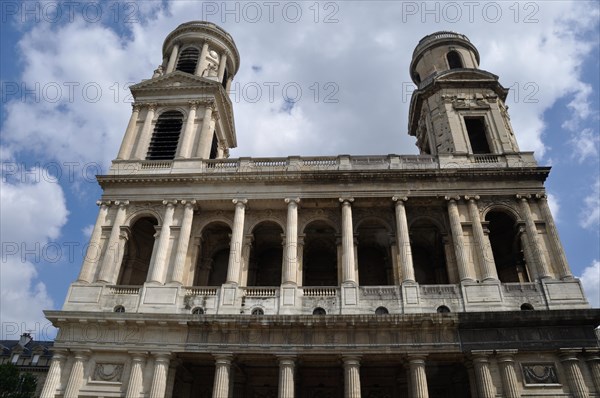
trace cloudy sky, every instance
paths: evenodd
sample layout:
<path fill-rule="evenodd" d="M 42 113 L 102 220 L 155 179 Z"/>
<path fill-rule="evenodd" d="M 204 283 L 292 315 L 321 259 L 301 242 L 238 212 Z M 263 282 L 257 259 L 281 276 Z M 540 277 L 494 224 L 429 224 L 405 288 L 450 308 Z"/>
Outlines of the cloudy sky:
<path fill-rule="evenodd" d="M 0 155 L 2 159 L 1 212 L 2 259 L 0 273 L 2 338 L 15 338 L 28 329 L 42 338 L 52 335 L 41 309 L 60 309 L 69 285 L 78 275 L 82 254 L 97 214 L 95 201 L 102 195 L 93 175 L 105 172 L 117 151 L 131 112 L 128 85 L 149 78 L 162 59 L 161 48 L 165 36 L 179 24 L 191 20 L 209 20 L 225 28 L 234 38 L 241 55 L 241 67 L 232 88 L 238 143 L 231 156 L 263 156 L 416 153 L 415 140 L 407 135 L 408 104 L 413 86 L 407 73 L 411 54 L 420 38 L 435 31 L 450 30 L 466 34 L 480 51 L 482 68 L 500 76 L 501 84 L 511 89 L 508 99 L 512 123 L 522 150 L 534 150 L 539 163 L 553 167 L 547 186 L 553 210 L 573 273 L 582 278 L 592 305 L 600 307 L 600 254 L 599 61 L 599 3 L 579 1 L 503 2 L 402 2 L 398 1 L 204 2 L 199 1 L 87 2 L 1 1 L 1 88 L 2 102 Z"/>

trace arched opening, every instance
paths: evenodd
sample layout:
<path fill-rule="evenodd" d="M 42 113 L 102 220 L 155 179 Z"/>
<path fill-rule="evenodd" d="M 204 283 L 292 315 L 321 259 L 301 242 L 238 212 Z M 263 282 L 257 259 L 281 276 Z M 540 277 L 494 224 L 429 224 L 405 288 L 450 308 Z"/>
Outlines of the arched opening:
<path fill-rule="evenodd" d="M 313 315 L 326 315 L 326 310 L 320 307 L 316 307 L 313 311 Z"/>
<path fill-rule="evenodd" d="M 303 286 L 338 286 L 336 233 L 334 229 L 326 223 L 322 221 L 314 221 L 305 227 L 304 234 L 303 266 Z"/>
<path fill-rule="evenodd" d="M 227 68 L 225 68 L 222 81 L 222 86 L 225 90 L 227 87 L 227 82 L 229 78 Z"/>
<path fill-rule="evenodd" d="M 248 275 L 247 286 L 278 286 L 281 284 L 283 251 L 282 238 L 283 230 L 279 225 L 273 222 L 263 222 L 254 227 L 253 234 L 254 238 L 250 255 L 250 263 L 248 271 Z"/>
<path fill-rule="evenodd" d="M 390 251 L 390 235 L 388 230 L 379 222 L 375 220 L 366 220 L 359 225 L 358 230 L 358 250 L 357 248 L 358 261 L 359 281 L 361 285 L 368 286 L 393 285 L 393 275 Z"/>
<path fill-rule="evenodd" d="M 486 214 L 486 221 L 488 221 L 489 237 L 495 264 L 500 281 L 506 283 L 521 283 L 530 281 L 526 268 L 516 221 L 512 216 L 503 211 L 492 210 Z"/>
<path fill-rule="evenodd" d="M 199 50 L 194 47 L 187 47 L 180 53 L 176 68 L 178 70 L 187 73 L 194 74 L 195 72 L 199 56 Z"/>
<path fill-rule="evenodd" d="M 444 245 L 442 235 L 437 226 L 427 220 L 419 220 L 412 225 L 410 229 L 411 247 L 416 282 L 423 284 L 448 284 L 448 279 L 447 266 L 444 251 Z"/>
<path fill-rule="evenodd" d="M 118 305 L 114 307 L 114 312 L 119 313 L 124 313 L 125 311 L 125 310 L 124 306 L 120 305 Z"/>
<path fill-rule="evenodd" d="M 452 312 L 450 310 L 447 306 L 443 305 L 439 306 L 436 311 L 438 312 L 436 313 L 448 313 Z"/>
<path fill-rule="evenodd" d="M 464 67 L 462 61 L 460 54 L 456 51 L 452 50 L 447 53 L 446 58 L 447 56 L 448 65 L 450 69 L 455 69 L 462 68 Z"/>
<path fill-rule="evenodd" d="M 208 225 L 203 229 L 202 234 L 203 239 L 202 241 L 201 254 L 198 259 L 194 281 L 194 286 L 219 286 L 226 282 L 230 248 L 229 249 L 231 231 L 230 227 L 224 223 L 216 222 Z"/>
<path fill-rule="evenodd" d="M 375 310 L 375 314 L 378 315 L 385 315 L 389 314 L 389 312 L 387 308 L 382 306 L 380 307 L 379 307 Z"/>
<path fill-rule="evenodd" d="M 261 316 L 264 315 L 264 310 L 261 308 L 254 308 L 253 310 L 252 308 L 251 315 L 257 316 Z"/>
<path fill-rule="evenodd" d="M 178 111 L 168 111 L 163 113 L 158 117 L 150 143 L 147 155 L 147 160 L 169 160 L 174 159 L 183 122 L 183 114 Z"/>
<path fill-rule="evenodd" d="M 203 315 L 205 313 L 203 308 L 201 307 L 196 307 L 192 309 L 191 313 L 195 315 Z"/>
<path fill-rule="evenodd" d="M 529 303 L 523 303 L 520 308 L 523 311 L 530 311 L 534 310 L 534 307 Z"/>
<path fill-rule="evenodd" d="M 158 223 L 156 219 L 152 217 L 144 217 L 137 220 L 130 229 L 130 237 L 127 242 L 118 280 L 118 285 L 141 285 L 146 281 L 155 240 L 154 235 L 156 231 L 155 227 Z"/>

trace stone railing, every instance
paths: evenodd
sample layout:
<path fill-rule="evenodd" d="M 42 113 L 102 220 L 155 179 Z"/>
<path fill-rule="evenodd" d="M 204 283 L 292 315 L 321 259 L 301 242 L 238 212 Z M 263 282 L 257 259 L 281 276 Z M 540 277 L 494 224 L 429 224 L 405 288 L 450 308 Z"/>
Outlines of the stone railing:
<path fill-rule="evenodd" d="M 393 286 L 364 286 L 359 288 L 365 297 L 385 297 L 389 298 L 398 296 L 398 292 L 397 287 Z"/>
<path fill-rule="evenodd" d="M 214 287 L 186 287 L 185 290 L 185 296 L 217 296 L 218 290 L 218 288 Z"/>
<path fill-rule="evenodd" d="M 109 286 L 108 289 L 109 290 L 109 294 L 118 295 L 138 295 L 141 289 L 141 286 Z"/>
<path fill-rule="evenodd" d="M 539 290 L 538 284 L 534 282 L 530 282 L 526 283 L 505 283 L 503 284 L 505 292 L 509 293 L 515 293 L 517 294 L 527 292 L 538 292 Z"/>
<path fill-rule="evenodd" d="M 420 292 L 422 296 L 426 296 L 447 297 L 453 298 L 459 296 L 459 290 L 457 285 L 420 285 Z"/>
<path fill-rule="evenodd" d="M 332 297 L 336 296 L 339 288 L 335 287 L 302 287 L 302 293 L 304 297 Z"/>
<path fill-rule="evenodd" d="M 247 297 L 276 297 L 278 289 L 279 288 L 271 287 L 244 287 L 244 296 Z"/>

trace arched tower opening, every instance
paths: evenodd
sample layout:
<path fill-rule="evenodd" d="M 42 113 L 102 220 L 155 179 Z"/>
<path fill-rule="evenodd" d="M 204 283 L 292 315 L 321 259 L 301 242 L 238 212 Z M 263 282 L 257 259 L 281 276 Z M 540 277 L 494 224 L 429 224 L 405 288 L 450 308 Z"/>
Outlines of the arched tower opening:
<path fill-rule="evenodd" d="M 146 281 L 153 250 L 155 240 L 154 236 L 156 232 L 155 227 L 158 223 L 156 219 L 152 217 L 144 217 L 135 221 L 130 231 L 130 236 L 125 247 L 125 251 L 120 270 L 120 273 L 117 284 L 120 285 L 142 285 Z M 106 249 L 111 251 L 111 248 Z"/>
<path fill-rule="evenodd" d="M 303 286 L 338 286 L 338 280 L 336 234 L 334 229 L 326 223 L 322 221 L 314 221 L 307 225 L 304 231 L 304 247 L 302 267 L 303 271 Z"/>
<path fill-rule="evenodd" d="M 518 230 L 518 226 L 514 217 L 506 212 L 497 210 L 492 210 L 486 214 L 486 221 L 488 221 L 489 237 L 495 264 L 500 281 L 504 283 L 521 283 L 530 281 L 521 245 L 520 236 Z"/>
<path fill-rule="evenodd" d="M 416 282 L 423 284 L 445 284 L 449 283 L 448 273 L 446 260 L 444 252 L 444 246 L 443 237 L 438 227 L 428 220 L 423 219 L 415 222 L 410 228 L 411 248 Z"/>
<path fill-rule="evenodd" d="M 148 160 L 169 160 L 174 159 L 176 151 L 178 146 L 181 130 L 183 123 L 183 114 L 178 111 L 166 111 L 159 116 L 156 123 L 149 147 L 147 157 Z"/>
<path fill-rule="evenodd" d="M 226 282 L 229 258 L 231 228 L 223 222 L 215 222 L 208 225 L 203 229 L 202 236 L 203 237 L 201 251 L 196 267 L 194 282 L 194 286 L 219 286 Z"/>
<path fill-rule="evenodd" d="M 279 225 L 273 222 L 266 221 L 260 223 L 254 228 L 253 233 L 254 238 L 250 255 L 250 262 L 248 270 L 248 275 L 247 286 L 279 286 L 281 283 L 283 258 L 282 229 Z"/>
<path fill-rule="evenodd" d="M 357 250 L 358 258 L 359 283 L 365 286 L 392 285 L 394 282 L 391 260 L 390 245 L 390 236 L 389 232 L 382 223 L 374 220 L 367 220 L 358 227 L 358 246 Z"/>

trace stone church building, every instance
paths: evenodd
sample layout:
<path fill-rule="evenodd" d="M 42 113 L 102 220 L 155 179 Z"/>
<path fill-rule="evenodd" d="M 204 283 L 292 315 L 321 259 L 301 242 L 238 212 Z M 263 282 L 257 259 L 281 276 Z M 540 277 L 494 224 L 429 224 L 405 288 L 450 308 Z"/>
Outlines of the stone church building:
<path fill-rule="evenodd" d="M 163 61 L 152 77 L 130 88 L 135 101 L 121 146 L 108 174 L 97 177 L 103 191 L 98 216 L 78 279 L 71 284 L 62 310 L 45 312 L 59 331 L 42 397 L 305 398 L 385 398 L 600 397 L 600 353 L 594 331 L 600 322 L 600 311 L 590 309 L 579 281 L 571 274 L 543 186 L 551 168 L 539 166 L 531 152 L 520 151 L 505 104 L 508 91 L 492 73 L 479 69 L 480 54 L 465 35 L 439 31 L 421 39 L 413 53 L 409 74 L 417 87 L 410 103 L 409 134 L 415 137 L 420 155 L 336 156 L 269 158 L 229 158 L 229 149 L 237 146 L 232 103 L 227 93 L 241 61 L 232 36 L 212 23 L 196 21 L 182 24 L 167 36 L 162 49 Z"/>

